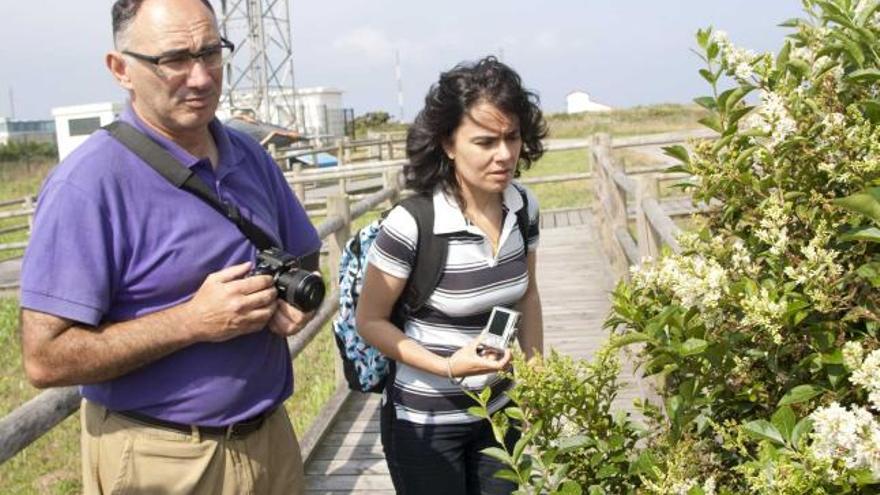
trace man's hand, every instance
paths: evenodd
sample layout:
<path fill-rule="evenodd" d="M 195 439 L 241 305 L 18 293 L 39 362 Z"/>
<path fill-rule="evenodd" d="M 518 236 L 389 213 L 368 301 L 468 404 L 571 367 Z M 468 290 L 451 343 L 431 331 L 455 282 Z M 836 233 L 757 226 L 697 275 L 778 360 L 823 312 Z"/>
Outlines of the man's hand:
<path fill-rule="evenodd" d="M 273 332 L 284 337 L 289 337 L 294 335 L 303 329 L 306 324 L 314 317 L 315 311 L 304 313 L 293 306 L 282 300 L 278 300 L 277 308 L 269 322 L 269 329 Z"/>
<path fill-rule="evenodd" d="M 247 262 L 229 267 L 209 275 L 191 300 L 186 304 L 189 322 L 188 327 L 197 341 L 206 341 L 219 342 L 263 329 L 275 313 L 278 305 L 277 296 L 271 277 L 266 275 L 246 276 L 250 271 L 251 263 Z"/>

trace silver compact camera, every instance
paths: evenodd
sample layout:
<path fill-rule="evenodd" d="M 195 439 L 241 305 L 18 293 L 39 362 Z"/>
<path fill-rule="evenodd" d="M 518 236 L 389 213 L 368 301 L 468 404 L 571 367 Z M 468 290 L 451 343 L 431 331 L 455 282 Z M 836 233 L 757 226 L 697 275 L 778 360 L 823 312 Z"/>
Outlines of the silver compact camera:
<path fill-rule="evenodd" d="M 511 340 L 516 332 L 518 321 L 521 315 L 520 312 L 500 306 L 493 307 L 487 324 L 481 333 L 481 347 L 488 348 L 498 352 L 503 352 L 509 345 Z"/>

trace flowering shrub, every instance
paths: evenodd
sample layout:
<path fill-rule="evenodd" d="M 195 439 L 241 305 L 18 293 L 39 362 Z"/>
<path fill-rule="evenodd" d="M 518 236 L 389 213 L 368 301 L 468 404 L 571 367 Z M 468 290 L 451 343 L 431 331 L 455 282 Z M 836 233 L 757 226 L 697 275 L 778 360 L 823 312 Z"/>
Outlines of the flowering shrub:
<path fill-rule="evenodd" d="M 722 31 L 700 31 L 696 37 L 707 67 L 701 71 L 713 94 L 695 100 L 712 114 L 701 122 L 719 133 L 719 139 L 694 142 L 691 153 L 679 145 L 666 149 L 694 179 L 685 184 L 696 201 L 717 200 L 722 206 L 704 217 L 701 229 L 680 236 L 683 252 L 648 261 L 614 292 L 614 312 L 607 324 L 625 329 L 625 342 L 643 342 L 642 360 L 646 374 L 657 376 L 665 403 L 667 429 L 654 440 L 659 445 L 668 437 L 685 442 L 700 441 L 712 453 L 713 491 L 737 493 L 851 493 L 880 483 L 880 430 L 872 408 L 880 397 L 880 350 L 862 358 L 863 349 L 877 349 L 879 272 L 873 226 L 864 227 L 874 198 L 868 190 L 880 180 L 880 70 L 878 1 L 804 0 L 806 18 L 785 22 L 793 31 L 777 55 L 757 54 L 734 46 Z M 667 453 L 658 463 L 670 462 L 676 457 Z"/>
<path fill-rule="evenodd" d="M 679 238 L 682 251 L 646 261 L 613 293 L 613 311 L 607 322 L 617 346 L 641 343 L 638 352 L 643 372 L 657 381 L 662 411 L 645 410 L 653 423 L 647 434 L 611 460 L 619 484 L 603 484 L 599 469 L 572 470 L 574 460 L 557 463 L 559 436 L 531 434 L 526 420 L 522 451 L 541 461 L 542 473 L 554 472 L 554 465 L 562 466 L 560 479 L 574 481 L 587 493 L 769 494 L 880 493 L 880 336 L 880 37 L 880 2 L 873 0 L 802 0 L 806 16 L 783 23 L 792 31 L 777 54 L 759 54 L 736 47 L 724 32 L 709 29 L 697 32 L 697 42 L 706 67 L 699 72 L 711 87 L 711 95 L 695 99 L 711 113 L 700 122 L 717 132 L 719 138 L 666 149 L 693 178 L 683 185 L 697 201 L 722 205 L 701 217 L 699 227 Z M 609 435 L 612 424 L 586 421 L 570 433 L 593 440 Z M 546 415 L 577 410 L 561 406 L 533 413 L 542 420 L 536 430 L 556 420 Z M 540 404 L 541 391 L 526 384 L 520 396 Z M 531 480 L 550 478 L 533 473 L 531 478 L 519 476 L 520 483 L 535 488 Z M 555 390 L 543 399 L 567 400 Z M 553 490 L 575 490 L 561 482 Z"/>

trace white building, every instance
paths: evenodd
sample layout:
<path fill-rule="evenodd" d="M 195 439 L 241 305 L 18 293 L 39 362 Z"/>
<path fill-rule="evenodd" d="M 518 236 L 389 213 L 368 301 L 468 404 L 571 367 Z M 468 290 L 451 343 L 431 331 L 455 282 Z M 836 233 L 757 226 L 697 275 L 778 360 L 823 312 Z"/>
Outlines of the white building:
<path fill-rule="evenodd" d="M 592 101 L 588 93 L 581 91 L 572 91 L 566 96 L 567 106 L 567 113 L 572 114 L 586 112 L 603 112 L 612 111 L 611 107 Z"/>
<path fill-rule="evenodd" d="M 101 127 L 114 121 L 123 110 L 123 104 L 119 103 L 106 102 L 103 103 L 58 107 L 52 109 L 52 114 L 55 119 L 55 130 L 59 156 L 59 160 L 63 160 L 66 156 L 84 141 L 93 132 Z"/>
<path fill-rule="evenodd" d="M 270 89 L 268 113 L 272 124 L 286 126 L 293 122 L 297 122 L 297 130 L 311 138 L 338 138 L 345 135 L 346 127 L 346 117 L 342 102 L 343 90 L 327 87 L 313 87 L 311 88 L 301 88 L 294 91 L 290 89 Z M 218 115 L 223 121 L 232 117 L 236 109 L 258 109 L 257 94 L 246 92 L 233 93 L 231 104 L 224 101 L 218 111 Z M 290 115 L 289 108 L 294 107 L 296 115 Z"/>

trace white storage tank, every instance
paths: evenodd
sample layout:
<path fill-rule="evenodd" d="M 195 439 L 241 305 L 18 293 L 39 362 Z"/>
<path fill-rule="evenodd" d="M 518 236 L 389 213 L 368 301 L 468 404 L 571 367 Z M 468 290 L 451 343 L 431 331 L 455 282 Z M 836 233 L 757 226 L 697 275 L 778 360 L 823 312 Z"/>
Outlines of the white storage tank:
<path fill-rule="evenodd" d="M 101 127 L 114 121 L 122 111 L 124 107 L 122 103 L 106 102 L 92 104 L 58 107 L 52 109 L 52 114 L 55 120 L 55 130 L 59 157 L 59 161 L 63 159 L 78 146 L 93 132 Z"/>

